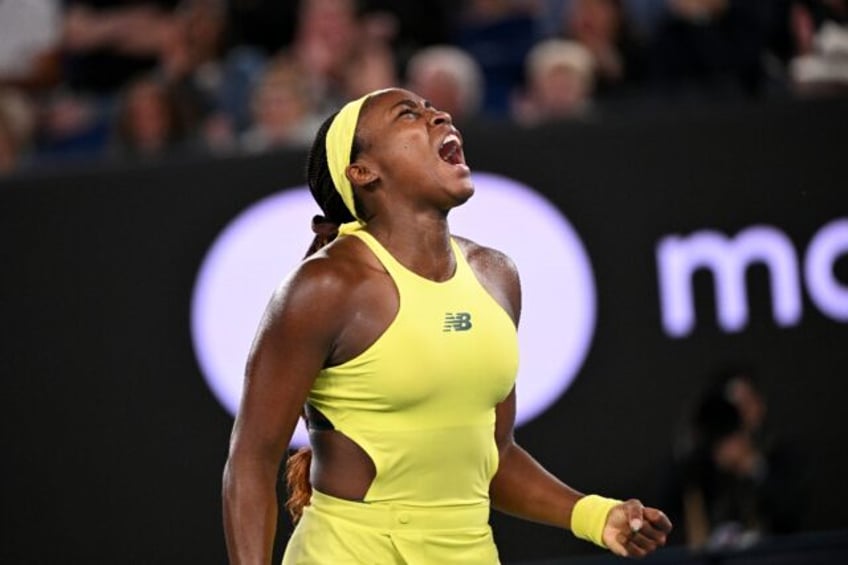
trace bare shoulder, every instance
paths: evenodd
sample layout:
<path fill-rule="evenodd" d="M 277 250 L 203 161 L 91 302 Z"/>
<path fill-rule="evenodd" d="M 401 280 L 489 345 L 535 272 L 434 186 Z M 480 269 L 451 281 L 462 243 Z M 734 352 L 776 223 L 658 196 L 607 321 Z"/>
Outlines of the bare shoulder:
<path fill-rule="evenodd" d="M 491 247 L 487 247 L 463 237 L 453 236 L 466 258 L 469 264 L 480 282 L 505 309 L 513 318 L 517 325 L 520 313 L 521 303 L 521 290 L 518 270 L 512 259 L 504 253 Z"/>
<path fill-rule="evenodd" d="M 276 290 L 272 298 L 269 310 L 270 314 L 282 315 L 327 324 L 331 327 L 343 322 L 345 318 L 344 313 L 356 291 L 375 274 L 376 269 L 352 242 L 344 240 L 336 241 L 311 256 L 298 265 Z"/>
<path fill-rule="evenodd" d="M 376 261 L 363 251 L 364 246 L 349 237 L 326 246 L 302 262 L 276 289 L 266 309 L 255 340 L 250 365 L 255 365 L 254 360 L 271 356 L 290 368 L 305 360 L 315 364 L 302 374 L 314 375 L 318 368 L 328 362 L 341 362 L 352 357 L 350 351 L 361 351 L 360 341 L 369 338 L 367 323 L 374 323 L 374 313 L 382 314 L 386 308 L 387 276 Z"/>
<path fill-rule="evenodd" d="M 453 236 L 465 255 L 466 259 L 478 275 L 483 274 L 500 279 L 507 283 L 518 282 L 519 275 L 516 265 L 510 257 L 501 251 L 480 244 L 464 237 Z"/>

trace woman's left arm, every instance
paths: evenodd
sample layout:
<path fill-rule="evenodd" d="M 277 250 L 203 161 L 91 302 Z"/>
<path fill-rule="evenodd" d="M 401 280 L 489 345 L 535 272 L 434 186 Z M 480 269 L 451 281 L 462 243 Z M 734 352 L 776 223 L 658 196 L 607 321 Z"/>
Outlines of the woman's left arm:
<path fill-rule="evenodd" d="M 559 480 L 545 469 L 528 453 L 514 441 L 512 430 L 515 414 L 515 388 L 507 398 L 497 406 L 495 435 L 499 453 L 499 463 L 498 470 L 490 485 L 490 494 L 493 506 L 497 509 L 510 515 L 553 526 L 570 529 L 572 508 L 583 494 L 571 488 Z"/>
<path fill-rule="evenodd" d="M 607 548 L 620 556 L 644 556 L 664 545 L 672 526 L 666 515 L 657 509 L 644 507 L 638 500 L 632 499 L 625 502 L 614 501 L 595 496 L 587 496 L 564 483 L 548 471 L 515 442 L 513 433 L 516 409 L 516 393 L 514 388 L 496 408 L 495 438 L 499 452 L 499 468 L 490 485 L 490 494 L 493 507 L 505 513 L 536 522 L 572 530 L 577 536 Z M 511 316 L 517 328 L 521 309 L 521 293 L 519 277 L 513 262 L 500 252 L 483 248 L 476 248 L 475 269 L 482 283 Z"/>
<path fill-rule="evenodd" d="M 549 472 L 514 441 L 513 432 L 515 412 L 515 389 L 497 406 L 495 435 L 500 456 L 498 470 L 490 485 L 490 495 L 493 507 L 505 513 L 527 520 L 569 529 L 577 536 L 594 542 L 621 556 L 641 557 L 649 554 L 665 544 L 672 525 L 664 513 L 657 509 L 644 506 L 635 498 L 624 502 L 601 500 L 601 504 L 596 504 L 600 497 L 588 497 L 565 484 Z"/>

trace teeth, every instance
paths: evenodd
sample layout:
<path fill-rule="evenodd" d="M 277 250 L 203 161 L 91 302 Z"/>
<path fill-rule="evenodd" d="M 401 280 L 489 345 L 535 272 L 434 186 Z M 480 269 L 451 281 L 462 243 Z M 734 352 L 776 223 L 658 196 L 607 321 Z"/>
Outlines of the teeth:
<path fill-rule="evenodd" d="M 453 141 L 460 145 L 461 145 L 461 143 L 457 135 L 455 134 L 449 134 L 443 141 L 441 145 L 441 147 L 443 147 L 448 143 Z"/>
<path fill-rule="evenodd" d="M 460 153 L 462 144 L 458 135 L 450 132 L 443 140 L 439 149 L 439 155 L 443 161 L 453 165 L 461 163 Z"/>

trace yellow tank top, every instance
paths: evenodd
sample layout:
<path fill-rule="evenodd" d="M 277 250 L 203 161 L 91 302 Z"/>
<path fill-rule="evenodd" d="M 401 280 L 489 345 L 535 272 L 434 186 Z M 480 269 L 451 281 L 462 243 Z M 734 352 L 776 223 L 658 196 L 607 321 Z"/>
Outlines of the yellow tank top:
<path fill-rule="evenodd" d="M 510 317 L 477 280 L 455 240 L 450 242 L 457 262 L 454 275 L 448 281 L 436 282 L 423 278 L 401 265 L 376 239 L 362 229 L 350 234 L 359 238 L 371 249 L 394 281 L 399 295 L 399 308 L 395 318 L 382 335 L 361 354 L 342 364 L 321 370 L 307 401 L 324 414 L 336 429 L 362 447 L 375 463 L 376 476 L 365 497 L 365 502 L 390 502 L 424 506 L 466 505 L 488 500 L 489 484 L 498 466 L 498 453 L 494 438 L 495 406 L 507 396 L 514 384 L 518 363 L 517 333 Z"/>

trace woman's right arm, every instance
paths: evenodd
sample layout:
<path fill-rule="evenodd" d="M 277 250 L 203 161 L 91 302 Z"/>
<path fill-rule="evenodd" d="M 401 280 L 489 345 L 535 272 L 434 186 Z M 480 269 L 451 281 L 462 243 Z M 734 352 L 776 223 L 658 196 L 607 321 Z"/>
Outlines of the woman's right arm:
<path fill-rule="evenodd" d="M 312 383 L 328 357 L 343 324 L 344 280 L 332 270 L 327 259 L 306 261 L 274 294 L 265 312 L 248 358 L 242 402 L 232 432 L 229 454 L 223 477 L 223 494 L 224 527 L 230 562 L 236 564 L 267 564 L 271 559 L 278 512 L 276 490 L 279 468 Z"/>

